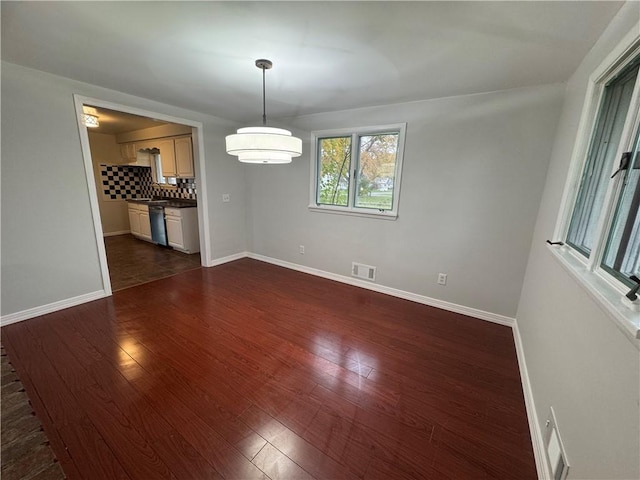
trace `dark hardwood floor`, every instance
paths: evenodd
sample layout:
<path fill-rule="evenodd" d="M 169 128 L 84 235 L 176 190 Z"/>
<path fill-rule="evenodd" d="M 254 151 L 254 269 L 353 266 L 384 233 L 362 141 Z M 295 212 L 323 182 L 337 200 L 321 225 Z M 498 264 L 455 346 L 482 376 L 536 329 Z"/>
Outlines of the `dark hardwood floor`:
<path fill-rule="evenodd" d="M 71 479 L 355 479 L 534 479 L 536 472 L 511 329 L 252 260 L 245 259 L 212 268 L 195 270 L 114 293 L 112 297 L 1 328 L 3 341 L 67 476 Z"/>
<path fill-rule="evenodd" d="M 40 422 L 33 411 L 24 388 L 8 359 L 4 347 L 0 346 L 0 362 L 2 374 L 0 388 L 1 413 L 0 418 L 1 434 L 0 438 L 1 448 L 1 460 L 0 477 L 4 480 L 61 480 L 65 478 L 60 465 L 56 461 Z"/>
<path fill-rule="evenodd" d="M 104 237 L 111 284 L 114 292 L 122 289 L 167 277 L 200 267 L 201 263 L 200 254 L 187 254 L 168 248 L 137 239 L 131 234 Z"/>

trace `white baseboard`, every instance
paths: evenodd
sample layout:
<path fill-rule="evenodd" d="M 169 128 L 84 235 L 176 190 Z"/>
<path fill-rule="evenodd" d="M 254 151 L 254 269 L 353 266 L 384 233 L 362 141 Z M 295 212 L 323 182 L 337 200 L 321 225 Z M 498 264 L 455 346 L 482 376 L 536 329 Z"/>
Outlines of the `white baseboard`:
<path fill-rule="evenodd" d="M 250 253 L 246 252 L 239 252 L 241 253 L 234 254 L 224 257 L 214 259 L 210 262 L 208 266 L 211 267 L 219 265 L 244 258 L 248 257 Z"/>
<path fill-rule="evenodd" d="M 514 318 L 509 317 L 429 297 L 362 280 L 317 269 L 257 254 L 249 252 L 245 255 L 250 258 L 302 272 L 359 287 L 400 298 L 435 307 L 498 324 L 512 327 L 514 323 Z"/>
<path fill-rule="evenodd" d="M 103 237 L 119 236 L 120 235 L 129 234 L 132 232 L 129 230 L 125 230 L 123 231 L 119 231 L 111 232 L 105 233 L 107 232 L 103 232 Z"/>
<path fill-rule="evenodd" d="M 0 326 L 3 326 L 51 313 L 68 308 L 92 301 L 108 296 L 104 290 L 100 290 L 67 299 L 40 306 L 17 312 L 5 315 L 0 318 Z"/>
<path fill-rule="evenodd" d="M 520 335 L 517 320 L 515 320 L 512 328 L 516 350 L 527 414 L 530 432 L 536 464 L 537 473 L 540 480 L 550 480 L 550 466 L 544 448 L 544 442 L 542 433 L 539 422 L 532 390 L 527 368 L 522 341 Z"/>

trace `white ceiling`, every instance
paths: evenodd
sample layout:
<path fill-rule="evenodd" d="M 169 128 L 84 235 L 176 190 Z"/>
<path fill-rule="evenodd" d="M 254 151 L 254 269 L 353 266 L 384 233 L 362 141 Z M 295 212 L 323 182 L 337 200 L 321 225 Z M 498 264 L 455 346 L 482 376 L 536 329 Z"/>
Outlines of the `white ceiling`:
<path fill-rule="evenodd" d="M 275 67 L 267 72 L 267 115 L 272 119 L 295 115 L 482 92 L 566 81 L 607 25 L 623 2 L 389 2 L 2 2 L 2 59 L 11 62 L 173 105 L 241 122 L 260 120 L 262 111 L 261 71 L 253 65 L 256 58 L 269 58 Z"/>

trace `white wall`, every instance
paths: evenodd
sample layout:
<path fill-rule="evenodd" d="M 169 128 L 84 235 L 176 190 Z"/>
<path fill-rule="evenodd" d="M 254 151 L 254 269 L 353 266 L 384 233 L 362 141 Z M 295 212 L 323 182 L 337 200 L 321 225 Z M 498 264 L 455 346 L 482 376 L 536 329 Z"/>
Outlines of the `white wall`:
<path fill-rule="evenodd" d="M 640 479 L 640 354 L 613 322 L 557 262 L 548 251 L 545 242 L 553 233 L 578 127 L 589 75 L 640 17 L 640 3 L 626 4 L 568 83 L 563 110 L 556 137 L 544 193 L 538 217 L 517 317 L 537 411 L 542 429 L 550 407 L 554 407 L 571 466 L 570 479 Z"/>
<path fill-rule="evenodd" d="M 312 212 L 308 211 L 310 174 L 309 135 L 303 132 L 304 154 L 286 166 L 247 166 L 249 201 L 249 230 L 252 235 L 252 252 L 338 274 L 349 276 L 352 261 L 378 266 L 376 283 L 413 293 L 509 317 L 515 314 L 560 105 L 563 86 L 555 85 L 298 117 L 288 123 L 304 131 L 407 122 L 406 143 L 398 219 L 394 221 Z M 448 284 L 444 287 L 436 284 L 437 272 L 448 273 Z M 306 255 L 298 254 L 298 245 L 306 245 Z"/>
<path fill-rule="evenodd" d="M 224 120 L 14 65 L 2 61 L 2 261 L 2 315 L 19 312 L 103 289 L 75 112 L 73 93 L 203 123 L 207 181 L 213 257 L 219 258 L 246 250 L 245 185 L 242 166 L 225 153 L 224 136 L 234 131 L 234 125 Z M 232 202 L 223 204 L 220 197 L 224 191 L 231 194 Z"/>
<path fill-rule="evenodd" d="M 116 141 L 116 136 L 89 131 L 89 139 L 93 164 L 94 176 L 97 192 L 102 227 L 104 235 L 126 232 L 130 230 L 128 214 L 128 205 L 125 199 L 107 199 L 103 194 L 102 179 L 100 173 L 100 165 L 103 164 L 111 165 L 120 163 L 120 147 Z"/>

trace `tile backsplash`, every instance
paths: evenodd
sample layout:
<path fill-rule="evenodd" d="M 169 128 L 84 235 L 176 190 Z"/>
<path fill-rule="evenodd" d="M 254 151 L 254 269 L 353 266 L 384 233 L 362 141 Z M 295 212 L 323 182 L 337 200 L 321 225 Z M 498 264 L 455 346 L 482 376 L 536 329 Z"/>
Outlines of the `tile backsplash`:
<path fill-rule="evenodd" d="M 103 199 L 112 201 L 136 198 L 146 198 L 156 196 L 174 198 L 197 199 L 197 192 L 195 179 L 177 179 L 176 187 L 162 187 L 152 182 L 151 168 L 147 167 L 120 165 L 112 165 L 100 164 L 100 182 Z"/>

